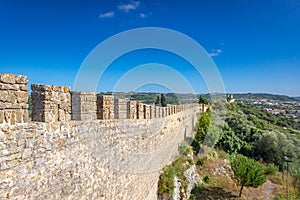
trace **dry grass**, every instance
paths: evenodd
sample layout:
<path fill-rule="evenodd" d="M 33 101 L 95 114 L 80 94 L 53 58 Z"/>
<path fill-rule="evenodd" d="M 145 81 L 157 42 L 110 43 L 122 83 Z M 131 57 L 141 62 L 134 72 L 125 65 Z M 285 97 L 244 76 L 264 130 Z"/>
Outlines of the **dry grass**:
<path fill-rule="evenodd" d="M 244 199 L 259 200 L 261 199 L 266 200 L 270 200 L 275 198 L 279 194 L 283 194 L 285 187 L 284 189 L 282 178 L 278 175 L 273 175 L 269 177 L 266 183 L 261 186 L 257 188 L 244 188 L 242 198 L 238 198 L 240 187 L 231 179 L 232 173 L 229 161 L 223 156 L 217 158 L 204 159 L 204 165 L 201 167 L 197 166 L 197 170 L 202 178 L 208 175 L 209 179 L 208 183 L 203 183 L 202 188 L 198 192 L 195 199 Z M 197 158 L 194 159 L 197 160 Z"/>

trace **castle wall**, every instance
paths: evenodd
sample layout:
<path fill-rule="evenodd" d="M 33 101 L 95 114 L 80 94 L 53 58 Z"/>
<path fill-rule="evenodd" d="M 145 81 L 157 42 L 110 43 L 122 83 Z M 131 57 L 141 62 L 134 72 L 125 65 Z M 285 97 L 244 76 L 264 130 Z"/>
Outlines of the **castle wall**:
<path fill-rule="evenodd" d="M 150 106 L 136 101 L 114 101 L 113 96 L 93 93 L 71 92 L 69 87 L 32 84 L 32 102 L 33 106 L 32 121 L 28 121 L 28 107 L 27 78 L 22 76 L 6 75 L 0 75 L 1 108 L 0 113 L 4 113 L 4 118 L 0 124 L 0 199 L 8 198 L 13 199 L 105 199 L 112 200 L 117 199 L 124 200 L 157 199 L 157 183 L 161 169 L 166 165 L 171 163 L 178 151 L 178 147 L 185 137 L 193 135 L 193 130 L 200 110 L 198 104 L 180 105 L 181 111 L 167 115 L 167 108 Z M 123 120 L 115 119 L 114 113 L 117 109 L 116 116 Z M 102 119 L 97 121 L 96 117 Z"/>

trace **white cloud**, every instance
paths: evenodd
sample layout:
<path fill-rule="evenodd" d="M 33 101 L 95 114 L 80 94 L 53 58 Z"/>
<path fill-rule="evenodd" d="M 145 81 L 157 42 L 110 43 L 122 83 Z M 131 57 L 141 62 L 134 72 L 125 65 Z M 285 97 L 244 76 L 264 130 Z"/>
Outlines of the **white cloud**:
<path fill-rule="evenodd" d="M 118 9 L 125 12 L 130 12 L 131 10 L 135 10 L 139 7 L 140 3 L 139 1 L 132 1 L 131 3 L 127 4 L 122 4 L 118 6 Z"/>
<path fill-rule="evenodd" d="M 146 18 L 148 16 L 146 14 L 142 13 L 139 14 L 140 18 Z"/>
<path fill-rule="evenodd" d="M 110 18 L 114 17 L 114 13 L 112 10 L 111 12 L 103 13 L 102 13 L 98 16 L 101 18 Z"/>
<path fill-rule="evenodd" d="M 222 52 L 222 50 L 220 49 L 212 49 L 211 53 L 208 54 L 212 57 L 214 57 L 219 56 Z"/>

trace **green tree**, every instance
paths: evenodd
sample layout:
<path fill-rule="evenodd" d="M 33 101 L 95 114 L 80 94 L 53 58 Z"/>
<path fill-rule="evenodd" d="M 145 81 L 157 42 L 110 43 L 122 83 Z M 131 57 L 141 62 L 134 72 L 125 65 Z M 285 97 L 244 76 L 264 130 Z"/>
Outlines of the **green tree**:
<path fill-rule="evenodd" d="M 258 158 L 263 158 L 264 162 L 269 163 L 273 163 L 278 166 L 282 169 L 283 169 L 285 162 L 283 158 L 286 156 L 293 160 L 298 156 L 295 155 L 298 151 L 296 147 L 288 137 L 284 134 L 280 132 L 276 131 L 271 131 L 263 133 L 263 134 L 258 142 L 257 141 L 256 148 L 256 154 Z"/>
<path fill-rule="evenodd" d="M 200 95 L 199 100 L 199 104 L 208 104 L 208 100 L 207 99 L 202 96 L 204 95 Z"/>
<path fill-rule="evenodd" d="M 160 99 L 158 95 L 155 102 L 156 107 L 157 106 L 161 105 L 160 104 Z"/>
<path fill-rule="evenodd" d="M 196 153 L 199 153 L 200 149 L 200 145 L 204 140 L 209 128 L 211 121 L 211 117 L 208 111 L 203 113 L 202 112 L 198 122 L 197 130 L 194 141 L 193 141 L 192 145 Z"/>
<path fill-rule="evenodd" d="M 225 124 L 224 128 L 223 129 L 222 134 L 219 141 L 217 145 L 218 146 L 228 153 L 232 154 L 233 153 L 237 153 L 241 148 L 243 144 L 243 142 L 239 139 L 228 125 L 229 124 Z"/>
<path fill-rule="evenodd" d="M 241 186 L 239 196 L 240 198 L 242 194 L 243 187 L 254 187 L 256 188 L 266 182 L 266 176 L 262 167 L 259 163 L 242 155 L 239 154 L 235 156 L 231 162 L 231 167 L 233 171 L 234 175 L 233 176 L 234 180 Z"/>
<path fill-rule="evenodd" d="M 165 95 L 163 94 L 161 94 L 161 100 L 160 98 L 161 102 L 161 106 L 163 107 L 166 107 L 167 106 L 166 99 Z"/>

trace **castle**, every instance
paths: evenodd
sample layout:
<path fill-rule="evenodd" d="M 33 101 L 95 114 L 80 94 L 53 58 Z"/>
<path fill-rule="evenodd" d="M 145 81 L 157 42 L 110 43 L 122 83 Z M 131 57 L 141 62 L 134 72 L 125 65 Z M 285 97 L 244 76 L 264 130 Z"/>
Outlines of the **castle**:
<path fill-rule="evenodd" d="M 207 107 L 196 104 L 174 105 L 163 107 L 144 104 L 135 100 L 115 98 L 111 95 L 71 91 L 70 87 L 35 84 L 31 85 L 32 111 L 30 121 L 28 109 L 28 80 L 26 76 L 20 76 L 9 74 L 0 74 L 0 199 L 132 199 L 157 199 L 157 183 L 161 169 L 172 161 L 177 154 L 178 145 L 187 137 L 191 137 L 200 112 L 204 111 Z"/>

